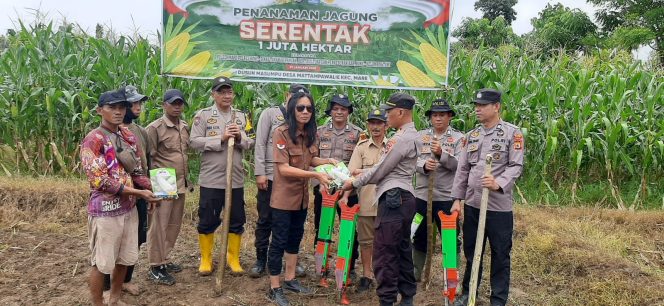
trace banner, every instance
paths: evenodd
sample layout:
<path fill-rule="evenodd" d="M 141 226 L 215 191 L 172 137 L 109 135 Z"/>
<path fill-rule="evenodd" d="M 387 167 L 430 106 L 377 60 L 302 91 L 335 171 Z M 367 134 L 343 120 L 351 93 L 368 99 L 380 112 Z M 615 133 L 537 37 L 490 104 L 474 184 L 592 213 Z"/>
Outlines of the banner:
<path fill-rule="evenodd" d="M 401 89 L 440 89 L 447 84 L 449 45 L 450 0 L 163 0 L 162 74 L 196 78 L 210 78 L 225 76 L 237 81 L 295 83 Z"/>

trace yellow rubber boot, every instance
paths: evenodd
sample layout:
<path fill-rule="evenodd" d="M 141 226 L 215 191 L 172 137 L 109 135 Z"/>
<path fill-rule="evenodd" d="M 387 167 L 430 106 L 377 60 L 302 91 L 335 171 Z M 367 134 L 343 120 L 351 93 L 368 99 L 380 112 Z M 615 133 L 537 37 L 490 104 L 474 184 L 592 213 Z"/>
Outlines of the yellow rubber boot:
<path fill-rule="evenodd" d="M 214 234 L 212 233 L 210 234 L 199 234 L 199 244 L 201 255 L 201 260 L 199 268 L 199 275 L 203 276 L 207 276 L 211 274 L 213 269 L 212 264 L 212 251 L 214 247 Z"/>
<path fill-rule="evenodd" d="M 239 260 L 241 240 L 241 235 L 232 233 L 228 233 L 227 259 L 227 263 L 233 274 L 243 274 L 244 272 L 240 264 L 240 258 Z"/>

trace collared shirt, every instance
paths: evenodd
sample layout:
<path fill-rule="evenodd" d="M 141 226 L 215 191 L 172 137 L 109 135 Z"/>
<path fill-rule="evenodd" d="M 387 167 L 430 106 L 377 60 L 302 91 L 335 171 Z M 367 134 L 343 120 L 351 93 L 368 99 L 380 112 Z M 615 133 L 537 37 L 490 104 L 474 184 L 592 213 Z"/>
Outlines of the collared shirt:
<path fill-rule="evenodd" d="M 320 158 L 332 158 L 340 162 L 343 162 L 348 165 L 356 145 L 359 140 L 362 130 L 358 127 L 348 122 L 343 129 L 336 129 L 331 122 L 326 125 L 317 128 L 318 147 L 320 152 Z M 315 186 L 319 185 L 318 180 L 312 179 L 312 185 Z"/>
<path fill-rule="evenodd" d="M 274 131 L 274 142 L 273 144 L 275 169 L 270 206 L 282 210 L 301 210 L 308 207 L 309 199 L 309 179 L 288 177 L 282 175 L 278 168 L 278 163 L 286 163 L 290 166 L 304 170 L 309 171 L 312 159 L 318 156 L 318 147 L 314 144 L 307 148 L 305 142 L 305 136 L 303 132 L 297 132 L 297 144 L 293 143 L 288 132 L 288 125 L 283 124 Z"/>
<path fill-rule="evenodd" d="M 136 136 L 137 141 L 137 145 L 139 145 L 141 149 L 140 154 L 142 169 L 147 172 L 145 173 L 147 176 L 148 166 L 148 160 L 146 155 L 148 151 L 147 133 L 144 128 L 137 124 L 133 122 L 125 126 Z"/>
<path fill-rule="evenodd" d="M 235 116 L 234 123 L 240 127 L 241 131 L 241 141 L 235 141 L 233 159 L 232 182 L 231 188 L 242 188 L 244 185 L 243 153 L 254 145 L 254 140 L 248 137 L 245 131 L 247 124 L 246 115 L 240 111 L 233 108 L 230 112 L 226 113 L 221 112 L 215 104 L 207 108 L 201 110 L 195 115 L 190 138 L 190 146 L 194 149 L 201 153 L 201 163 L 199 177 L 199 182 L 200 186 L 208 188 L 225 189 L 227 184 L 226 179 L 226 168 L 228 152 L 228 144 L 222 142 L 222 135 L 226 128 L 232 117 L 232 112 L 235 112 Z"/>
<path fill-rule="evenodd" d="M 127 195 L 120 195 L 123 188 L 137 186 L 144 189 L 151 189 L 150 179 L 145 175 L 130 175 L 117 160 L 113 137 L 120 137 L 129 146 L 133 146 L 140 157 L 142 152 L 141 147 L 136 147 L 136 136 L 125 127 L 120 127 L 118 133 L 106 132 L 102 131 L 103 126 L 88 133 L 81 143 L 81 163 L 90 184 L 90 198 L 88 202 L 88 215 L 94 217 L 108 217 L 121 215 L 129 212 L 135 206 L 135 197 Z"/>
<path fill-rule="evenodd" d="M 384 136 L 382 143 L 375 143 L 373 138 L 364 139 L 359 141 L 351 157 L 348 167 L 351 172 L 357 169 L 368 169 L 374 166 L 379 160 L 384 151 L 386 150 L 387 138 Z M 376 192 L 376 184 L 369 184 L 368 185 L 362 186 L 358 192 L 360 208 L 359 213 L 360 216 L 377 216 L 377 206 L 373 204 L 377 203 Z"/>
<path fill-rule="evenodd" d="M 263 111 L 259 118 L 256 133 L 256 137 L 254 157 L 255 166 L 254 173 L 256 176 L 261 175 L 267 176 L 269 180 L 273 180 L 274 175 L 273 162 L 273 134 L 275 129 L 284 123 L 285 119 L 283 114 L 279 106 L 274 106 Z"/>
<path fill-rule="evenodd" d="M 358 177 L 353 183 L 354 188 L 358 188 L 367 184 L 377 184 L 376 195 L 378 199 L 385 191 L 395 188 L 400 188 L 414 194 L 414 190 L 412 184 L 412 177 L 416 170 L 417 162 L 417 157 L 423 147 L 413 121 L 402 126 L 386 144 L 386 152 L 378 163 Z"/>
<path fill-rule="evenodd" d="M 151 123 L 145 128 L 148 135 L 148 140 L 150 169 L 161 168 L 174 168 L 176 172 L 176 177 L 178 193 L 185 193 L 188 185 L 187 181 L 188 169 L 187 161 L 188 161 L 187 151 L 189 144 L 189 128 L 185 121 L 180 119 L 177 126 L 164 115 L 164 116 Z"/>
<path fill-rule="evenodd" d="M 422 130 L 419 133 L 423 146 L 422 151 L 418 158 L 416 179 L 415 196 L 422 200 L 428 201 L 429 175 L 434 175 L 433 201 L 448 201 L 453 200 L 451 193 L 458 162 L 458 157 L 463 147 L 464 135 L 460 132 L 449 125 L 445 132 L 440 135 L 435 135 L 433 129 Z M 428 159 L 436 159 L 439 163 L 438 167 L 433 171 L 427 171 L 423 168 Z M 437 139 L 441 146 L 442 154 L 437 156 L 431 152 L 431 144 L 434 139 Z"/>
<path fill-rule="evenodd" d="M 488 211 L 512 211 L 512 194 L 515 181 L 522 173 L 525 148 L 523 133 L 518 126 L 500 120 L 495 127 L 488 129 L 479 126 L 466 135 L 467 143 L 461 152 L 457 171 L 451 196 L 456 199 L 465 199 L 466 204 L 476 208 L 480 207 L 482 190 L 481 181 L 485 167 L 485 159 L 488 153 L 493 157 L 492 168 L 491 172 L 501 190 L 489 192 Z"/>

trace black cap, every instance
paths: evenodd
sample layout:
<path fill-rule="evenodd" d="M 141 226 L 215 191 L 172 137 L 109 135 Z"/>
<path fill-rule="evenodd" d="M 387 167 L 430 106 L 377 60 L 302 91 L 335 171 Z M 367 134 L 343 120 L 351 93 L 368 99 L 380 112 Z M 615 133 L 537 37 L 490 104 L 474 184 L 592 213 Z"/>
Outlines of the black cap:
<path fill-rule="evenodd" d="M 178 100 L 182 100 L 183 104 L 187 104 L 183 94 L 180 90 L 176 89 L 168 89 L 164 94 L 164 96 L 163 101 L 170 104 Z"/>
<path fill-rule="evenodd" d="M 486 89 L 486 88 L 478 91 L 476 95 L 476 100 L 475 98 L 474 103 L 481 104 L 485 104 L 500 103 L 501 101 L 501 92 L 497 90 L 493 89 Z"/>
<path fill-rule="evenodd" d="M 425 114 L 428 118 L 430 116 L 432 112 L 448 112 L 452 114 L 453 117 L 457 114 L 451 108 L 446 100 L 441 98 L 442 99 L 437 99 L 433 101 L 431 106 L 430 109 L 425 112 Z"/>
<path fill-rule="evenodd" d="M 385 110 L 383 110 L 379 108 L 373 108 L 369 113 L 367 117 L 367 121 L 372 120 L 379 120 L 385 122 L 387 121 L 386 116 Z"/>
<path fill-rule="evenodd" d="M 149 98 L 148 97 L 138 92 L 136 87 L 131 85 L 126 86 L 120 89 L 123 90 L 125 95 L 128 102 L 132 103 L 141 101 L 145 101 Z"/>
<path fill-rule="evenodd" d="M 289 88 L 288 92 L 292 94 L 294 94 L 300 92 L 309 93 L 309 90 L 303 85 L 294 83 L 289 86 Z"/>
<path fill-rule="evenodd" d="M 330 114 L 334 104 L 337 104 L 341 106 L 345 107 L 349 109 L 349 114 L 353 112 L 353 109 L 350 101 L 347 95 L 343 94 L 336 94 L 331 97 L 328 104 L 328 109 L 324 112 L 329 116 Z"/>
<path fill-rule="evenodd" d="M 118 103 L 122 103 L 128 106 L 131 104 L 127 101 L 124 92 L 125 91 L 121 89 L 119 90 L 107 91 L 101 94 L 99 99 L 98 102 L 98 106 L 109 105 L 117 104 Z"/>
<path fill-rule="evenodd" d="M 394 108 L 398 108 L 407 109 L 411 110 L 415 104 L 415 98 L 412 96 L 405 93 L 394 93 L 389 97 L 387 102 L 386 102 L 380 106 L 382 109 L 387 110 Z"/>
<path fill-rule="evenodd" d="M 213 78 L 212 91 L 216 91 L 221 87 L 225 86 L 232 87 L 232 83 L 230 79 L 226 77 L 221 76 L 214 79 Z"/>

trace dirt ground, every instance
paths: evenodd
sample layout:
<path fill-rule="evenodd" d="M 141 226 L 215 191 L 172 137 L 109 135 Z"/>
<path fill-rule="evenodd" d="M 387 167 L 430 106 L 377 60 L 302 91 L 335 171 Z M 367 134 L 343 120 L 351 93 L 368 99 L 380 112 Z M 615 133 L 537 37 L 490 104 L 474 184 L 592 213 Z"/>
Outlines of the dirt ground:
<path fill-rule="evenodd" d="M 664 212 L 620 212 L 611 210 L 578 208 L 518 207 L 516 212 L 510 305 L 664 305 Z M 85 184 L 79 181 L 18 181 L 0 177 L 0 305 L 78 305 L 89 304 L 87 284 L 89 250 L 87 243 L 85 204 L 86 193 Z M 134 278 L 143 292 L 138 296 L 124 295 L 123 300 L 134 305 L 268 305 L 267 294 L 268 278 L 253 279 L 246 276 L 227 276 L 226 291 L 219 297 L 214 295 L 214 277 L 201 277 L 197 275 L 198 259 L 197 233 L 195 229 L 197 194 L 188 194 L 184 225 L 180 237 L 172 254 L 173 261 L 182 265 L 185 271 L 175 274 L 177 282 L 174 286 L 155 285 L 147 279 L 147 262 L 144 244 Z M 254 190 L 248 186 L 246 199 L 248 220 L 243 238 L 241 259 L 245 270 L 254 262 L 253 234 L 256 217 Z M 441 305 L 442 276 L 440 269 L 440 250 L 434 258 L 432 286 L 426 291 L 420 284 L 415 305 Z M 314 288 L 317 282 L 311 274 L 313 267 L 313 226 L 310 214 L 301 251 L 303 263 L 311 275 L 300 280 Z M 336 305 L 335 289 L 318 288 L 313 296 L 288 295 L 294 305 Z M 351 292 L 349 297 L 353 305 L 378 305 L 375 293 L 356 294 Z M 488 269 L 485 269 L 481 290 L 480 305 L 488 305 Z M 358 261 L 358 273 L 362 269 Z M 45 197 L 44 189 L 50 191 Z"/>

